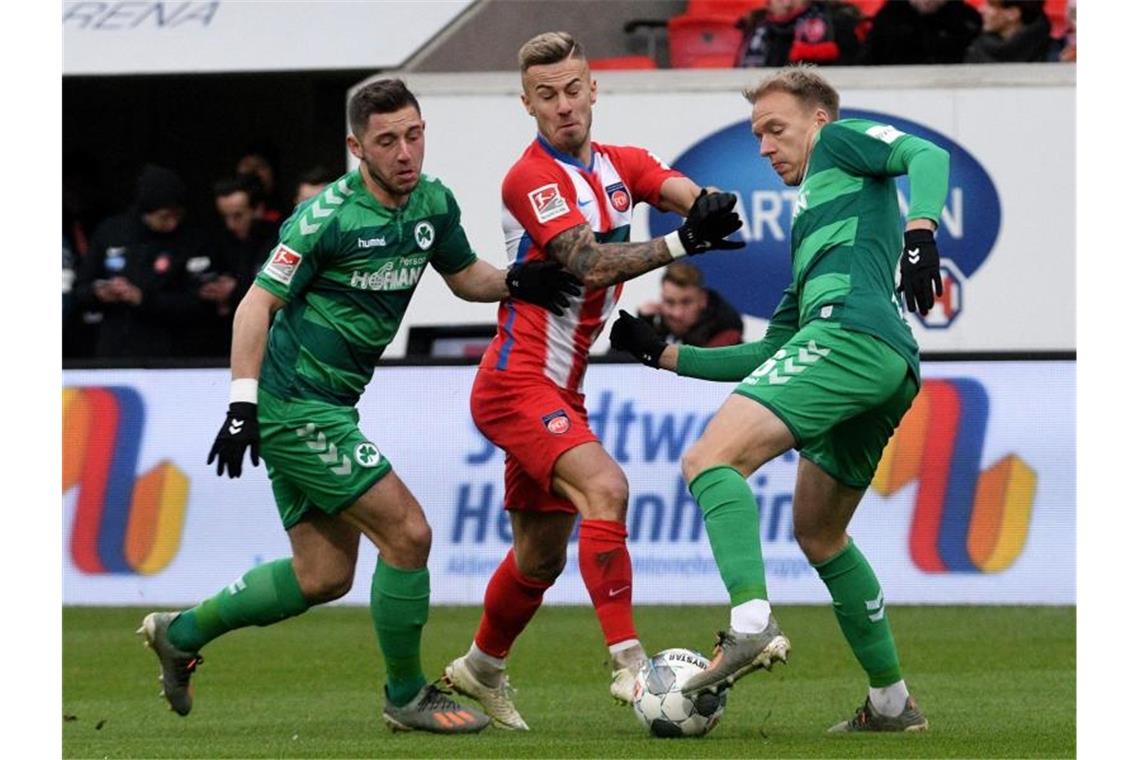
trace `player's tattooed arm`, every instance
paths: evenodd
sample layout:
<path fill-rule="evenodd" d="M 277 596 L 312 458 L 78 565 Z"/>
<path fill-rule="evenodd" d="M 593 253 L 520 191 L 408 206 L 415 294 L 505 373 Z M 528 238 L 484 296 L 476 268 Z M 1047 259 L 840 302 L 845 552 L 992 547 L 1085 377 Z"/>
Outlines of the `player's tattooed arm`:
<path fill-rule="evenodd" d="M 629 243 L 598 243 L 588 225 L 582 223 L 555 236 L 546 246 L 547 252 L 588 288 L 605 287 L 628 280 L 671 262 L 673 257 L 663 239 L 659 238 L 643 242 Z"/>

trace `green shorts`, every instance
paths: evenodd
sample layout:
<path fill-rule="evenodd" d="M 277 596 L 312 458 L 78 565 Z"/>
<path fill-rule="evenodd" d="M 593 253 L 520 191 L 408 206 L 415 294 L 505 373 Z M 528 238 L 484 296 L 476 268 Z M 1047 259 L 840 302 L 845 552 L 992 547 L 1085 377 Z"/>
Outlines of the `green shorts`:
<path fill-rule="evenodd" d="M 759 402 L 776 414 L 790 430 L 802 455 L 844 485 L 861 490 L 870 485 L 885 446 L 917 394 L 919 387 L 904 358 L 882 341 L 868 334 L 845 329 L 834 323 L 817 319 L 803 327 L 774 355 L 737 386 L 734 392 Z"/>
<path fill-rule="evenodd" d="M 359 412 L 354 408 L 309 401 L 284 401 L 262 390 L 259 394 L 260 455 L 264 458 L 281 519 L 286 531 L 297 524 L 312 507 L 334 516 L 352 504 L 392 469 L 389 462 L 358 428 Z"/>

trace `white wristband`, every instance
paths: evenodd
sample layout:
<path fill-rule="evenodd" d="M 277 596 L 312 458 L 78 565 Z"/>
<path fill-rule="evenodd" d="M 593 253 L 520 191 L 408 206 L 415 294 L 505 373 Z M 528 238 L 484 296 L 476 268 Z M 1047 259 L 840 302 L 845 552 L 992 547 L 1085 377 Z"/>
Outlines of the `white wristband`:
<path fill-rule="evenodd" d="M 238 378 L 232 380 L 231 384 L 230 399 L 230 403 L 243 402 L 257 404 L 258 380 L 253 378 Z"/>
<path fill-rule="evenodd" d="M 663 238 L 670 253 L 674 259 L 677 259 L 687 254 L 687 253 L 677 231 L 668 234 Z"/>

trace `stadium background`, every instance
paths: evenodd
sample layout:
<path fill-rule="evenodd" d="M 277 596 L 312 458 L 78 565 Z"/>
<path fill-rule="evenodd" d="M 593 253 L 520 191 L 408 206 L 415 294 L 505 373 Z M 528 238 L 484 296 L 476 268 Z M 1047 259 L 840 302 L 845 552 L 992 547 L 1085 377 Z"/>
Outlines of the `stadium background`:
<path fill-rule="evenodd" d="M 948 294 L 927 324 L 911 318 L 932 381 L 884 463 L 852 530 L 872 555 L 892 602 L 911 604 L 1024 604 L 1069 606 L 1076 603 L 1075 67 L 1011 64 L 984 66 L 831 69 L 827 72 L 850 108 L 917 126 L 955 154 L 946 258 Z M 685 2 L 532 2 L 524 16 L 509 2 L 321 4 L 320 16 L 377 15 L 333 28 L 285 5 L 255 18 L 243 3 L 166 3 L 164 23 L 138 14 L 154 4 L 64 2 L 63 155 L 99 152 L 110 201 L 126 204 L 137 167 L 148 160 L 171 165 L 199 188 L 226 173 L 243 137 L 255 133 L 282 146 L 282 174 L 316 163 L 351 167 L 343 146 L 345 99 L 368 78 L 399 73 L 419 96 L 429 128 L 425 168 L 455 189 L 474 248 L 493 262 L 502 263 L 498 181 L 534 132 L 518 103 L 513 51 L 535 31 L 562 27 L 582 39 L 592 57 L 625 55 L 642 40 L 620 31 L 628 18 L 667 18 L 683 10 Z M 254 563 L 286 553 L 261 470 L 236 482 L 217 479 L 203 461 L 216 424 L 204 410 L 224 407 L 229 373 L 218 367 L 168 369 L 102 368 L 86 363 L 63 371 L 63 601 L 65 605 L 186 604 L 216 590 Z M 461 303 L 429 275 L 361 406 L 364 425 L 422 501 L 437 534 L 432 556 L 433 598 L 440 603 L 475 604 L 507 540 L 499 517 L 500 461 L 475 432 L 465 408 L 473 361 L 406 358 L 408 328 L 494 322 L 494 307 Z M 587 374 L 588 402 L 610 430 L 601 437 L 627 470 L 631 484 L 631 549 L 637 561 L 636 603 L 724 603 L 705 540 L 690 527 L 690 508 L 677 484 L 679 454 L 727 391 L 603 360 Z M 749 166 L 722 143 L 748 112 L 738 94 L 758 70 L 599 71 L 594 139 L 642 144 L 701 181 L 741 192 L 748 225 L 746 254 L 776 282 L 789 214 L 758 160 Z M 794 457 L 766 466 L 755 479 L 774 600 L 824 603 L 824 588 L 800 563 L 788 526 Z M 579 577 L 567 571 L 548 599 L 556 604 L 587 602 Z M 656 295 L 658 278 L 651 274 L 627 285 L 622 304 L 635 305 Z M 760 337 L 766 318 L 762 300 L 746 305 L 746 340 Z M 647 237 L 664 222 L 641 210 L 633 235 Z M 735 277 L 710 260 L 706 272 L 715 287 L 728 287 Z M 367 584 L 359 584 L 344 603 L 367 603 Z M 386 407 L 381 396 L 407 399 L 400 414 Z M 428 420 L 414 411 L 421 402 L 439 411 Z M 1026 141 L 1026 122 L 1048 139 Z M 354 27 L 378 32 L 365 45 Z M 217 112 L 226 113 L 227 129 L 216 128 Z M 372 560 L 364 556 L 358 572 L 370 573 Z"/>

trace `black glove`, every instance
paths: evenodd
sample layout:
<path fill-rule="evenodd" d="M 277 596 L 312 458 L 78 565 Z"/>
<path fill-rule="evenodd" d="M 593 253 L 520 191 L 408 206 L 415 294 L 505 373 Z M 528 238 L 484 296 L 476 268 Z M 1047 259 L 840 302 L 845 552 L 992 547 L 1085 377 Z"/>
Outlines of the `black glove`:
<path fill-rule="evenodd" d="M 639 317 L 634 317 L 624 310 L 620 310 L 618 320 L 612 325 L 609 338 L 612 348 L 627 352 L 646 365 L 658 369 L 660 357 L 667 345 L 650 323 Z"/>
<path fill-rule="evenodd" d="M 692 206 L 685 222 L 677 231 L 680 240 L 686 252 L 691 255 L 701 253 L 713 249 L 731 250 L 746 247 L 744 242 L 724 239 L 742 227 L 742 222 L 738 214 L 733 210 L 736 203 L 736 195 L 718 191 L 711 193 L 703 188 Z"/>
<path fill-rule="evenodd" d="M 577 279 L 556 261 L 531 261 L 513 264 L 507 271 L 506 282 L 511 296 L 543 307 L 559 316 L 563 314 L 563 308 L 569 305 L 567 295 L 578 296 L 581 292 L 581 285 Z"/>
<path fill-rule="evenodd" d="M 933 306 L 935 297 L 943 294 L 942 279 L 939 256 L 933 232 L 925 229 L 917 229 L 904 232 L 904 248 L 900 261 L 900 284 L 896 290 L 904 294 L 907 309 L 911 312 L 920 311 L 924 316 Z"/>
<path fill-rule="evenodd" d="M 217 457 L 217 475 L 221 477 L 227 469 L 230 478 L 240 477 L 245 450 L 249 448 L 253 466 L 259 465 L 259 427 L 256 404 L 247 402 L 232 402 L 225 421 L 215 440 L 206 464 L 212 464 Z"/>

